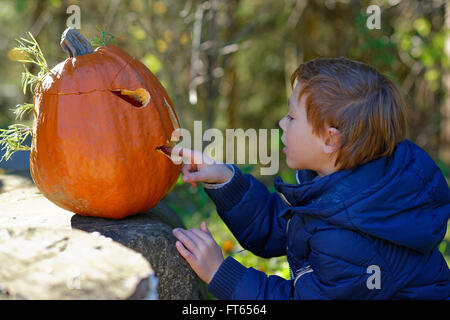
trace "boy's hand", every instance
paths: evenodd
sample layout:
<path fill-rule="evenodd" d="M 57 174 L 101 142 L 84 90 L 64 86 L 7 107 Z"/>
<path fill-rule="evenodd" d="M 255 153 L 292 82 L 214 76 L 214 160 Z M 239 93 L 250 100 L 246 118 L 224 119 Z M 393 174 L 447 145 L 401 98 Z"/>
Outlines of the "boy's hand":
<path fill-rule="evenodd" d="M 202 152 L 185 148 L 176 148 L 176 147 L 170 150 L 171 156 L 182 157 L 188 161 L 182 166 L 183 181 L 191 184 L 196 187 L 198 182 L 215 183 L 219 184 L 229 181 L 233 176 L 232 170 L 223 164 L 216 163 L 215 160 L 203 154 Z"/>
<path fill-rule="evenodd" d="M 205 222 L 202 222 L 200 229 L 196 229 L 184 230 L 179 228 L 173 229 L 173 234 L 179 241 L 176 242 L 176 247 L 181 256 L 186 260 L 197 275 L 208 284 L 219 267 L 224 260 L 221 249 L 214 240 L 210 232 L 207 228 Z"/>

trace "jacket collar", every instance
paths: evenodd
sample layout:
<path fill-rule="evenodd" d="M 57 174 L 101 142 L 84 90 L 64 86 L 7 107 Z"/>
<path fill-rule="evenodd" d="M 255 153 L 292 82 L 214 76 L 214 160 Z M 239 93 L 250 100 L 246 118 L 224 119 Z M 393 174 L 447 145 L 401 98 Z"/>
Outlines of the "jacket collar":
<path fill-rule="evenodd" d="M 323 177 L 319 177 L 316 172 L 309 170 L 300 170 L 296 172 L 296 177 L 298 184 L 292 184 L 284 183 L 280 176 L 276 177 L 274 182 L 274 186 L 277 191 L 285 197 L 285 202 L 298 211 L 308 212 L 320 210 L 321 214 L 328 215 L 344 208 L 344 202 L 347 202 L 363 190 L 370 189 L 372 185 L 384 179 L 389 179 L 390 175 L 395 174 L 395 170 L 391 169 L 392 157 L 382 157 L 348 170 L 341 170 Z"/>

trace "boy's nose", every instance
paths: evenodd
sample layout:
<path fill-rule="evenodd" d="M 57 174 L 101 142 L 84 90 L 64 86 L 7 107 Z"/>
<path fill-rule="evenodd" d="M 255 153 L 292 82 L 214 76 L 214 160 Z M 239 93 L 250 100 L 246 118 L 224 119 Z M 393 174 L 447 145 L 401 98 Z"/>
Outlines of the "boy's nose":
<path fill-rule="evenodd" d="M 279 122 L 279 126 L 284 132 L 285 130 L 285 121 L 286 117 L 283 117 Z"/>

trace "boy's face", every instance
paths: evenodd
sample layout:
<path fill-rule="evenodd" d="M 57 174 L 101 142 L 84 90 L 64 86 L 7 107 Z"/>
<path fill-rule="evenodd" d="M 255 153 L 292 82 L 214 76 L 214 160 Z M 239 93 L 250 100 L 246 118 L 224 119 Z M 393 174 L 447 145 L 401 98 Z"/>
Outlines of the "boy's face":
<path fill-rule="evenodd" d="M 279 125 L 284 132 L 281 139 L 285 147 L 283 151 L 286 155 L 286 161 L 288 166 L 292 169 L 298 170 L 303 169 L 308 169 L 313 170 L 319 173 L 321 168 L 325 163 L 326 159 L 329 159 L 328 155 L 324 152 L 322 139 L 314 134 L 312 126 L 308 123 L 305 106 L 306 94 L 303 95 L 300 102 L 298 98 L 303 86 L 301 82 L 298 82 L 292 94 L 289 99 L 289 111 L 287 115 L 279 121 Z"/>

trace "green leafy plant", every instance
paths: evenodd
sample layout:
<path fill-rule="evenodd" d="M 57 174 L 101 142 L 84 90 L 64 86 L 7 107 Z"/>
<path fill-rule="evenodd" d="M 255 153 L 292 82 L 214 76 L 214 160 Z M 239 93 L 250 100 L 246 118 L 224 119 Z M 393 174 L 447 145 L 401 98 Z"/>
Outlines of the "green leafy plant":
<path fill-rule="evenodd" d="M 28 86 L 30 92 L 34 92 L 34 90 L 37 84 L 40 83 L 45 75 L 50 72 L 47 62 L 38 43 L 32 34 L 28 32 L 30 39 L 23 38 L 23 37 L 18 40 L 16 40 L 20 45 L 14 49 L 24 54 L 24 56 L 27 58 L 18 60 L 20 62 L 25 63 L 31 63 L 36 65 L 39 67 L 39 71 L 37 75 L 32 74 L 24 64 L 25 71 L 22 74 L 22 84 L 24 95 L 26 92 Z"/>
<path fill-rule="evenodd" d="M 46 74 L 50 72 L 47 62 L 41 49 L 38 43 L 32 34 L 28 32 L 29 38 L 21 38 L 16 40 L 19 45 L 14 50 L 18 51 L 24 58 L 17 61 L 24 63 L 24 67 L 25 71 L 22 74 L 22 85 L 23 93 L 26 94 L 27 89 L 32 93 L 33 93 Z M 0 162 L 4 160 L 8 161 L 13 154 L 18 151 L 30 150 L 29 146 L 23 145 L 28 136 L 32 135 L 32 128 L 23 124 L 12 124 L 6 129 L 0 129 L 0 145 L 2 151 L 5 150 L 4 154 L 0 160 Z M 13 109 L 11 109 L 16 116 L 16 120 L 18 119 L 22 120 L 25 115 L 32 112 L 33 108 L 33 103 L 22 103 L 24 104 L 19 104 Z M 36 65 L 40 68 L 37 75 L 30 72 L 26 65 L 30 63 Z"/>
<path fill-rule="evenodd" d="M 16 61 L 24 63 L 24 71 L 21 80 L 23 93 L 26 94 L 28 90 L 33 93 L 46 75 L 51 72 L 46 59 L 38 43 L 32 34 L 28 31 L 28 38 L 21 37 L 20 39 L 16 39 L 19 45 L 13 49 L 17 51 L 24 57 Z M 30 150 L 30 147 L 24 144 L 28 136 L 33 134 L 31 127 L 21 124 L 12 124 L 6 129 L 0 129 L 0 146 L 2 151 L 6 150 L 0 161 L 4 160 L 8 161 L 15 152 L 25 150 Z M 115 38 L 112 34 L 104 30 L 97 28 L 101 35 L 91 40 L 92 46 L 105 46 Z M 31 113 L 33 109 L 33 103 L 18 104 L 14 109 L 11 109 L 16 116 L 16 120 L 18 119 L 22 120 L 25 115 Z M 38 74 L 32 74 L 26 64 L 33 64 L 38 66 Z"/>
<path fill-rule="evenodd" d="M 22 120 L 23 116 L 28 113 L 32 112 L 34 105 L 30 103 L 24 103 L 22 104 L 18 104 L 15 109 L 11 109 L 16 116 L 16 120 L 18 119 Z"/>
<path fill-rule="evenodd" d="M 115 38 L 115 36 L 105 30 L 102 30 L 99 28 L 96 29 L 100 32 L 100 36 L 95 38 L 91 39 L 91 43 L 93 47 L 105 46 Z"/>
<path fill-rule="evenodd" d="M 0 150 L 6 150 L 0 161 L 4 160 L 8 161 L 14 152 L 18 151 L 25 151 L 30 150 L 30 147 L 23 144 L 29 135 L 32 135 L 32 129 L 26 125 L 20 124 L 14 124 L 9 126 L 8 125 L 8 129 L 0 129 L 0 145 L 3 145 L 3 148 Z"/>

